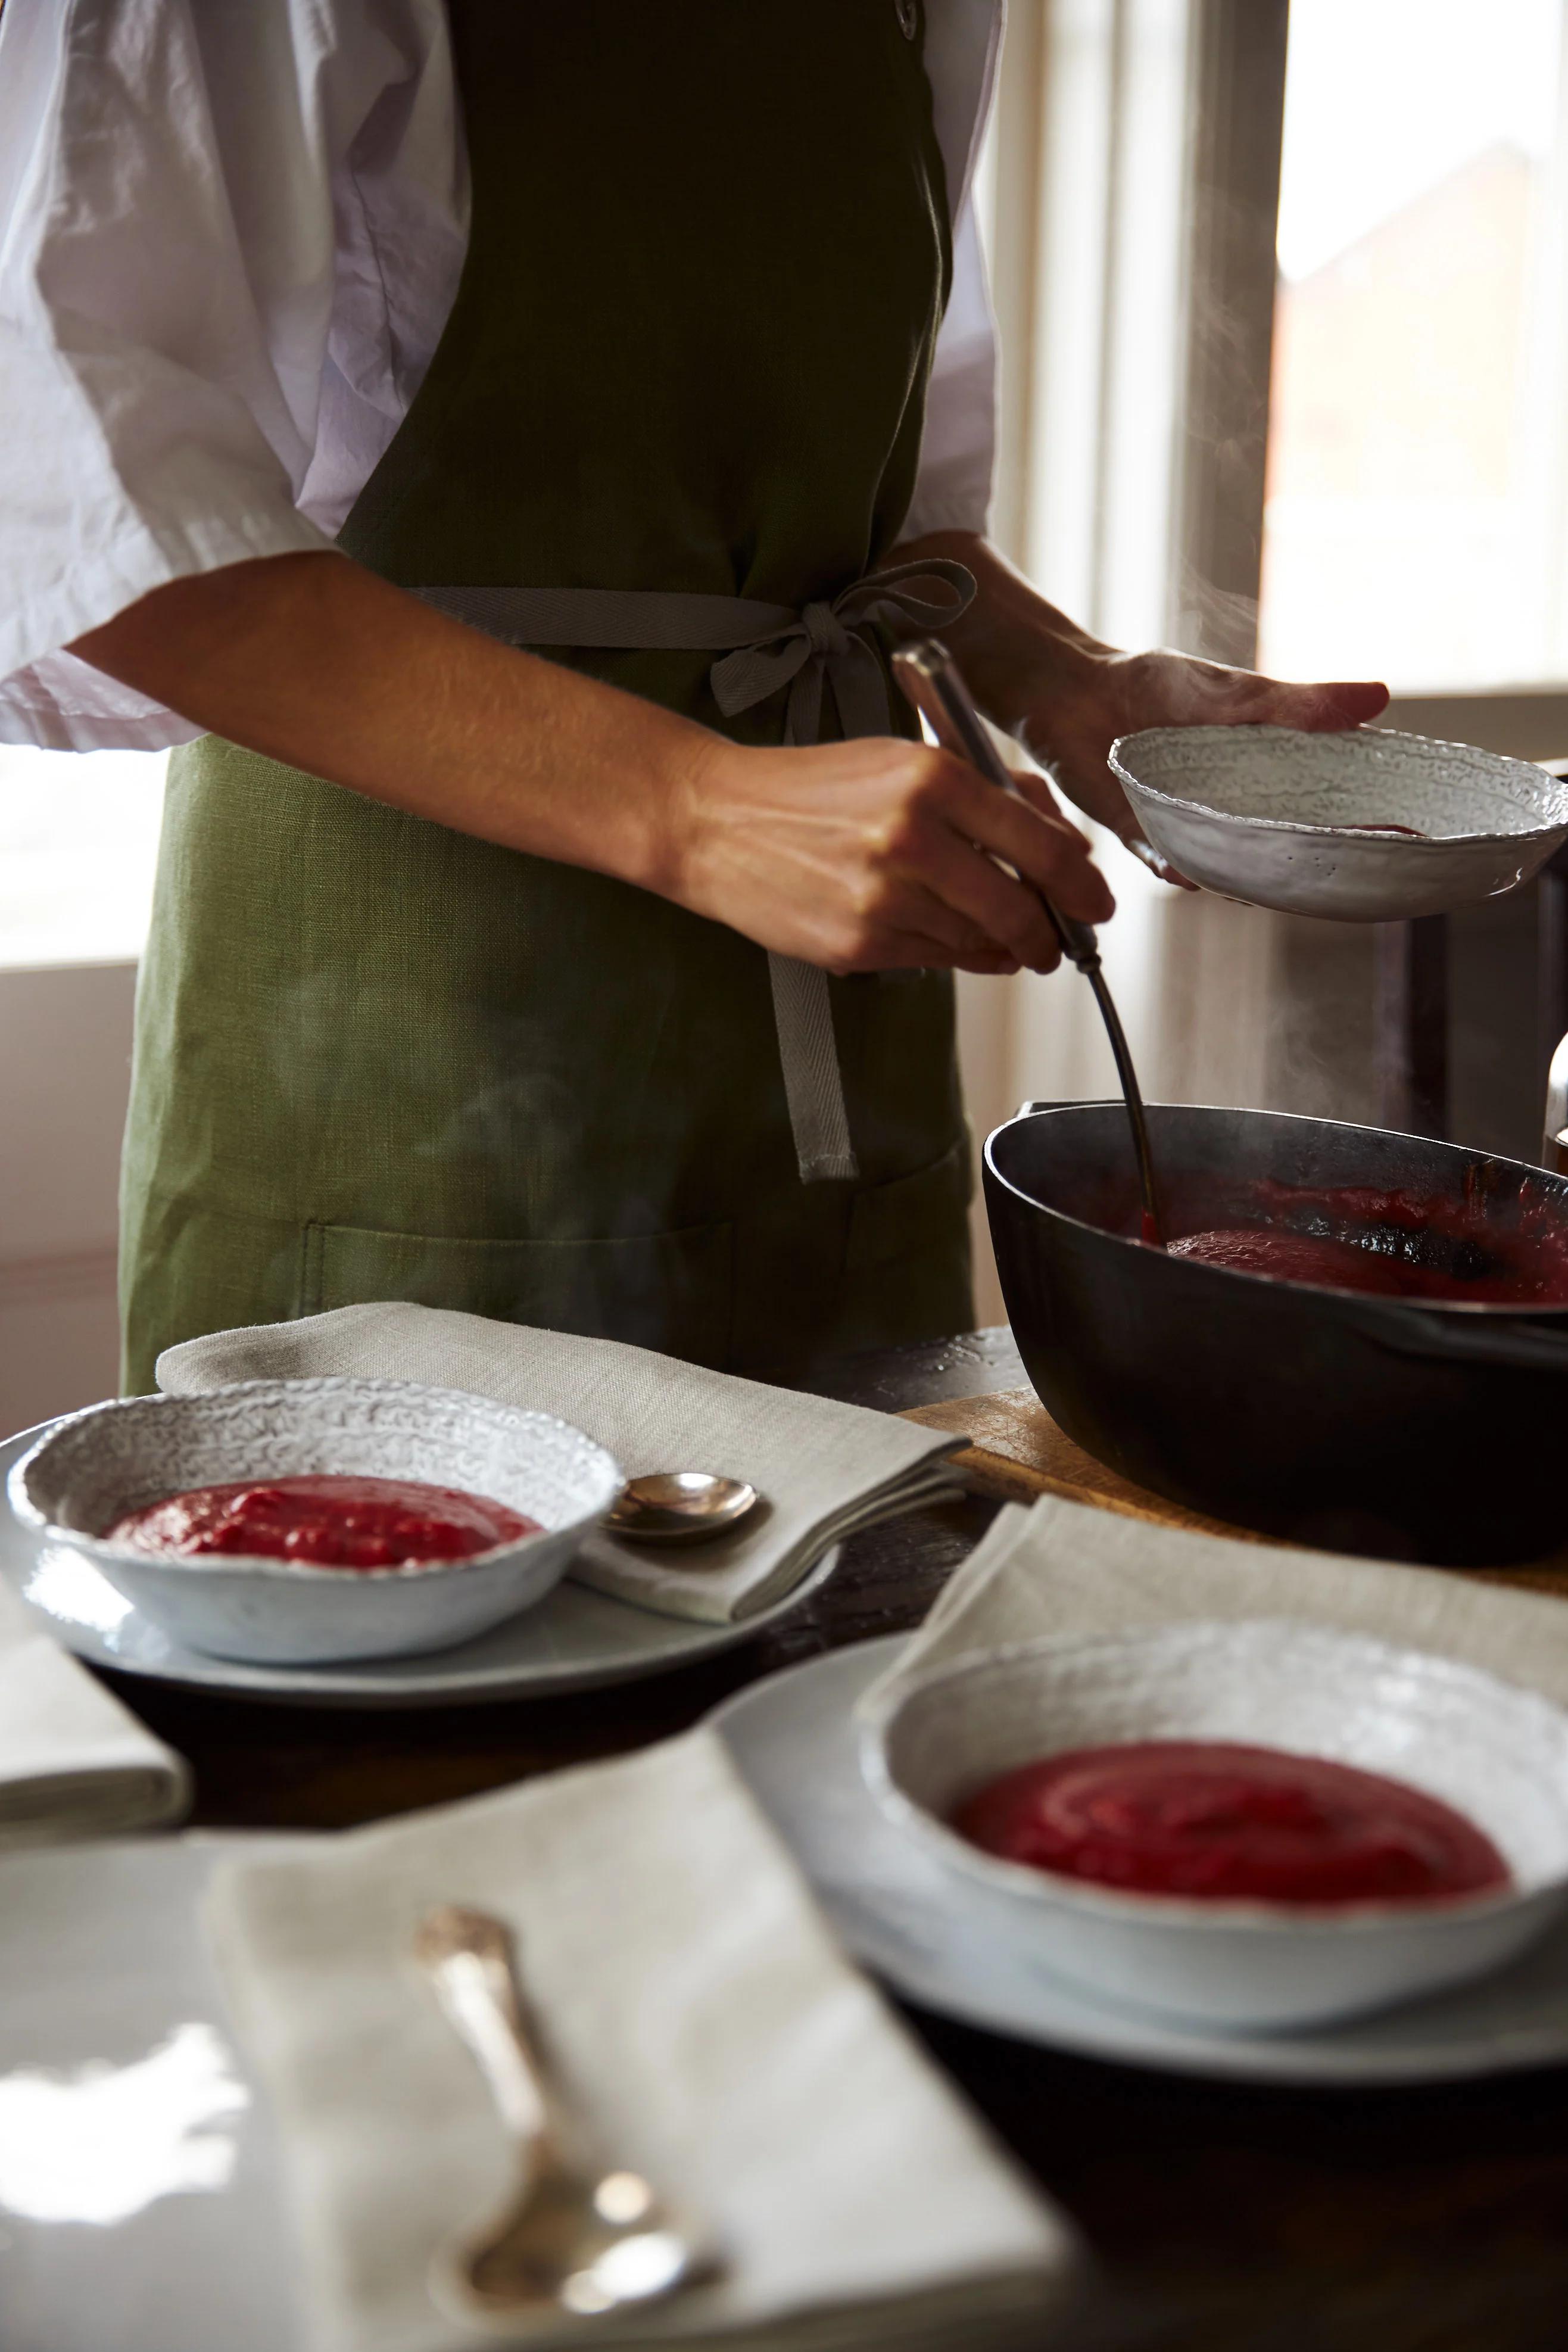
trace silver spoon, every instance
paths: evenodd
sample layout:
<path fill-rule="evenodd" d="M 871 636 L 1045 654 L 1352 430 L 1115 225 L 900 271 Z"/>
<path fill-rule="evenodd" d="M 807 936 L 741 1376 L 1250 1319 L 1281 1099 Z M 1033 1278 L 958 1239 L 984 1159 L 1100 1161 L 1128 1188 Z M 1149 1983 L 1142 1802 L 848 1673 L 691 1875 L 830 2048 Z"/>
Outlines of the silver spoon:
<path fill-rule="evenodd" d="M 513 2196 L 496 2219 L 439 2249 L 432 2266 L 431 2288 L 444 2308 L 468 2319 L 490 2315 L 518 2325 L 558 2325 L 562 2317 L 600 2318 L 622 2307 L 661 2300 L 714 2270 L 713 2255 L 682 2227 L 641 2174 L 624 2168 L 601 2169 L 578 2154 L 579 2128 L 554 2088 L 527 2026 L 510 1933 L 503 1921 L 481 1911 L 446 1905 L 424 1914 L 415 1933 L 414 1951 L 453 2026 L 477 2063 L 514 2147 L 518 2176 Z"/>
<path fill-rule="evenodd" d="M 688 1543 L 704 1540 L 727 1531 L 755 1508 L 760 1499 L 758 1490 L 747 1481 L 704 1472 L 684 1471 L 650 1474 L 628 1480 L 609 1516 L 608 1526 L 614 1535 L 634 1541 Z"/>

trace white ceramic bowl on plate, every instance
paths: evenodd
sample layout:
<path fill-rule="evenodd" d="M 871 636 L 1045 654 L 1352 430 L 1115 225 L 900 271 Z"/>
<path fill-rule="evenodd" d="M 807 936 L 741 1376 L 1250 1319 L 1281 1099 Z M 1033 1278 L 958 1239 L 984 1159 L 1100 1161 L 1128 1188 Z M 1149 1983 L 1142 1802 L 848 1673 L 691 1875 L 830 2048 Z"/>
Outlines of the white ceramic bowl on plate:
<path fill-rule="evenodd" d="M 60 1423 L 15 1465 L 7 1486 L 13 1512 L 43 1540 L 88 1560 L 127 1599 L 182 1643 L 216 1656 L 281 1665 L 398 1656 L 455 1646 L 539 1601 L 559 1581 L 582 1539 L 606 1515 L 622 1483 L 618 1464 L 588 1435 L 554 1417 L 460 1391 L 401 1381 L 328 1378 L 243 1383 L 189 1397 L 144 1396 L 94 1406 Z M 147 1503 L 208 1484 L 308 1475 L 351 1475 L 416 1480 L 486 1496 L 539 1522 L 541 1531 L 461 1560 L 354 1570 L 236 1555 L 159 1557 L 102 1541 L 101 1531 Z"/>
<path fill-rule="evenodd" d="M 1115 2002 L 1229 2030 L 1287 2030 L 1353 2016 L 1477 1977 L 1514 1957 L 1568 1905 L 1568 1716 L 1542 1697 L 1457 1662 L 1290 1620 L 1157 1626 L 1115 1637 L 1052 1637 L 976 1654 L 892 1688 L 862 1717 L 862 1769 L 883 1812 L 937 1864 L 963 1916 L 1030 1963 Z M 1328 1909 L 1130 1893 L 993 1858 L 947 1826 L 953 1809 L 988 1780 L 1035 1759 L 1082 1747 L 1155 1739 L 1228 1740 L 1321 1757 L 1402 1780 L 1454 1806 L 1492 1838 L 1513 1880 L 1500 1892 L 1413 1904 L 1361 1904 Z"/>
<path fill-rule="evenodd" d="M 1531 877 L 1568 836 L 1568 783 L 1530 763 L 1466 746 L 1377 728 L 1315 734 L 1264 725 L 1152 729 L 1117 740 L 1109 761 L 1152 845 L 1180 872 L 1209 890 L 1278 910 L 1348 920 L 1401 919 L 1446 911 L 1509 891 Z M 1426 837 L 1359 828 L 1403 825 Z"/>

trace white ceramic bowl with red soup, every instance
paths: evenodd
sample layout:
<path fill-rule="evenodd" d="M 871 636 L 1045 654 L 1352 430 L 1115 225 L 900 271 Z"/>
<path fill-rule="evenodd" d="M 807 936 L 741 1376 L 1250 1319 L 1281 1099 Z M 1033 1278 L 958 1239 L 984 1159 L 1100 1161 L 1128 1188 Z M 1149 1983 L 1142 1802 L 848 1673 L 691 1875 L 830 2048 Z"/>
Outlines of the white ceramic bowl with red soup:
<path fill-rule="evenodd" d="M 883 1812 L 945 1877 L 955 1909 L 1040 1971 L 1072 1980 L 1099 1999 L 1222 2030 L 1291 2030 L 1357 2015 L 1464 1982 L 1506 1964 L 1568 1908 L 1568 1715 L 1541 1696 L 1461 1663 L 1303 1622 L 1191 1622 L 1109 1636 L 1057 1636 L 977 1654 L 874 1694 L 861 1714 L 862 1769 Z M 1221 1894 L 1228 1838 L 1239 1877 L 1260 1857 L 1289 1899 Z M 1362 1871 L 1360 1886 L 1400 1883 L 1400 1894 L 1322 1899 L 1338 1864 Z M 1469 1867 L 1413 1895 L 1399 1873 L 1456 1857 Z M 1157 1770 L 1197 1756 L 1211 1769 L 1176 1781 L 1162 1811 Z M 1167 1874 L 1167 1885 L 1150 1891 L 1150 1863 Z"/>
<path fill-rule="evenodd" d="M 605 1517 L 622 1483 L 615 1459 L 587 1434 L 553 1416 L 460 1391 L 392 1381 L 326 1379 L 246 1382 L 193 1396 L 143 1396 L 95 1406 L 58 1423 L 13 1469 L 8 1486 L 12 1509 L 46 1547 L 58 1547 L 89 1562 L 132 1604 L 184 1646 L 225 1658 L 283 1665 L 413 1654 L 453 1646 L 541 1601 L 560 1580 L 584 1538 Z M 162 1555 L 110 1536 L 127 1517 L 167 1498 L 216 1486 L 344 1479 L 405 1482 L 498 1505 L 497 1523 L 525 1521 L 523 1529 L 467 1556 L 350 1567 L 231 1551 Z"/>

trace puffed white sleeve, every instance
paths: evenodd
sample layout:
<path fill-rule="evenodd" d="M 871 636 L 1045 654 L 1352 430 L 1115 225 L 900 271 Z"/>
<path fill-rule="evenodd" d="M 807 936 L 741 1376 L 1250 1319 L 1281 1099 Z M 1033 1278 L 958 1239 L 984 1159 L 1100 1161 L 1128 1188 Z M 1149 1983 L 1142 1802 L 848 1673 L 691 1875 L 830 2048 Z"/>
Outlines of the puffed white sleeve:
<path fill-rule="evenodd" d="M 987 530 L 995 459 L 996 341 L 983 254 L 972 204 L 967 204 L 955 233 L 953 285 L 933 359 L 917 479 L 903 536 L 913 539 L 941 530 Z"/>
<path fill-rule="evenodd" d="M 1003 0 L 925 0 L 925 60 L 953 219 L 953 283 L 934 356 L 916 485 L 903 535 L 912 539 L 937 530 L 986 530 L 995 457 L 996 341 L 986 269 L 975 210 L 976 179 L 980 150 L 995 99 L 1004 24 Z"/>
<path fill-rule="evenodd" d="M 461 266 L 466 194 L 441 0 L 277 0 L 230 7 L 188 0 L 23 0 L 0 13 L 0 739 L 62 749 L 158 748 L 197 731 L 60 649 L 171 579 L 260 556 L 324 548 L 395 428 L 434 341 Z"/>

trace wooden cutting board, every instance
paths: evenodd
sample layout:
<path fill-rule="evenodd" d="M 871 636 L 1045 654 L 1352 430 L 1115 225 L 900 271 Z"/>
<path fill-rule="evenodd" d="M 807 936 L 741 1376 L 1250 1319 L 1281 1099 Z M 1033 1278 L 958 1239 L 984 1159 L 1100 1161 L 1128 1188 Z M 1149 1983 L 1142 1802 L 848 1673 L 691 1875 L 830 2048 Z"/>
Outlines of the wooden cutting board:
<path fill-rule="evenodd" d="M 955 1460 L 974 1491 L 1026 1505 L 1048 1493 L 1152 1522 L 1250 1542 L 1281 1540 L 1189 1510 L 1137 1486 L 1088 1454 L 1058 1426 L 1030 1390 L 1020 1388 L 939 1402 L 908 1411 L 904 1417 L 926 1426 L 961 1434 L 968 1441 Z M 1516 1567 L 1458 1571 L 1493 1581 L 1543 1591 L 1568 1600 L 1568 1548 L 1538 1561 Z"/>

